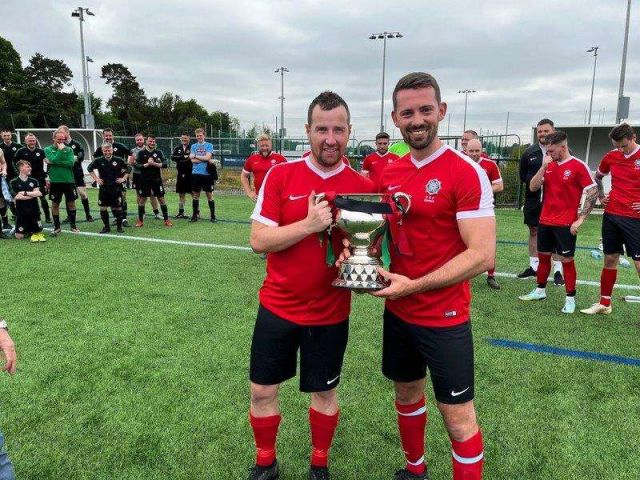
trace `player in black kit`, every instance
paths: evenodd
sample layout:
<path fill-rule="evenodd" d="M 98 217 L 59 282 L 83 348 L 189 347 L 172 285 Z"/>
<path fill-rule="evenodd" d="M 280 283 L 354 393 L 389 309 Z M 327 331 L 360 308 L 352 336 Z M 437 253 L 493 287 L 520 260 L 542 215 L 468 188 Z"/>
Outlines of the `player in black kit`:
<path fill-rule="evenodd" d="M 46 192 L 47 175 L 44 169 L 44 161 L 45 155 L 44 150 L 38 147 L 36 138 L 34 134 L 28 133 L 25 137 L 25 141 L 26 147 L 22 147 L 15 153 L 14 160 L 15 166 L 21 160 L 27 160 L 31 167 L 31 172 L 29 175 L 37 180 L 39 188 L 42 194 L 39 198 L 45 218 L 45 222 L 51 223 L 50 208 L 45 196 Z"/>
<path fill-rule="evenodd" d="M 114 141 L 114 137 L 113 130 L 109 128 L 105 128 L 103 131 L 103 142 L 112 144 L 113 150 L 113 155 L 125 159 L 127 159 L 130 153 L 131 149 L 123 144 Z M 127 221 L 127 214 L 128 208 L 126 194 L 126 185 L 122 185 L 122 206 L 123 226 L 128 227 L 129 225 Z M 92 157 L 96 158 L 104 155 L 100 146 L 94 153 Z"/>
<path fill-rule="evenodd" d="M 116 218 L 117 232 L 123 234 L 122 221 L 122 188 L 128 177 L 128 166 L 124 159 L 113 155 L 113 147 L 108 142 L 102 143 L 101 150 L 104 156 L 95 158 L 88 167 L 91 176 L 99 186 L 99 195 L 98 200 L 101 216 L 104 226 L 100 233 L 107 233 L 111 231 L 109 220 L 108 207 L 112 208 L 113 213 Z M 97 169 L 98 175 L 95 172 Z"/>
<path fill-rule="evenodd" d="M 173 226 L 171 222 L 168 218 L 168 211 L 164 197 L 165 191 L 160 170 L 162 168 L 167 168 L 167 161 L 161 151 L 156 148 L 156 140 L 154 136 L 148 135 L 146 141 L 146 145 L 144 149 L 139 152 L 136 161 L 137 166 L 140 168 L 140 184 L 137 188 L 138 199 L 138 219 L 136 223 L 136 227 L 144 227 L 144 222 L 145 206 L 147 198 L 153 194 L 158 198 L 161 208 L 165 226 L 169 227 Z"/>
<path fill-rule="evenodd" d="M 16 225 L 15 235 L 17 239 L 21 239 L 30 234 L 32 242 L 45 242 L 46 240 L 42 232 L 42 226 L 40 222 L 40 212 L 37 199 L 43 195 L 35 178 L 30 176 L 32 170 L 31 166 L 27 160 L 19 160 L 16 165 L 20 174 L 10 181 L 10 189 L 16 203 Z"/>
<path fill-rule="evenodd" d="M 181 145 L 175 148 L 172 154 L 172 160 L 176 165 L 177 170 L 176 191 L 179 196 L 179 211 L 175 218 L 181 218 L 185 219 L 190 218 L 184 214 L 185 197 L 187 193 L 191 195 L 192 189 L 191 183 L 192 169 L 192 163 L 190 157 L 190 136 L 186 133 L 181 134 Z"/>

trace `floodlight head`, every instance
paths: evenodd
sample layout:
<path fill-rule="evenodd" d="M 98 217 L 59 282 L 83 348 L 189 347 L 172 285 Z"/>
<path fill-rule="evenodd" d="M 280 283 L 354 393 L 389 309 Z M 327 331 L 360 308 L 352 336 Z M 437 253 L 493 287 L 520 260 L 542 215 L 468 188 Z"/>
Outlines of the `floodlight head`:
<path fill-rule="evenodd" d="M 395 37 L 396 38 L 403 38 L 403 35 L 401 33 L 397 33 Z"/>
<path fill-rule="evenodd" d="M 91 16 L 95 16 L 96 15 L 87 8 L 86 11 L 87 14 Z"/>
<path fill-rule="evenodd" d="M 76 10 L 74 10 L 71 15 L 73 17 L 80 17 L 80 13 Z"/>
<path fill-rule="evenodd" d="M 90 58 L 92 57 L 86 56 L 86 61 L 89 63 L 94 63 L 93 59 Z"/>
<path fill-rule="evenodd" d="M 379 34 L 377 37 L 378 39 L 382 39 L 384 38 L 384 34 Z"/>
<path fill-rule="evenodd" d="M 374 40 L 377 38 L 376 35 L 372 35 L 368 38 Z"/>
<path fill-rule="evenodd" d="M 387 34 L 387 36 L 386 34 L 387 38 L 394 38 L 394 34 Z"/>

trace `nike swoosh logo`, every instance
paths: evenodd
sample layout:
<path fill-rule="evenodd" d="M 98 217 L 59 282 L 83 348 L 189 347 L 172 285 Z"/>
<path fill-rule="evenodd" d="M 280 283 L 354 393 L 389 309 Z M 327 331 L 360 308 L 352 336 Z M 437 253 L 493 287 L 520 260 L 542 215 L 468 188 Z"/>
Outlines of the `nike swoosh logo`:
<path fill-rule="evenodd" d="M 458 392 L 453 391 L 452 389 L 451 394 L 452 397 L 456 397 L 464 393 L 469 390 L 470 387 L 468 387 L 463 390 Z"/>
<path fill-rule="evenodd" d="M 295 200 L 307 197 L 307 195 L 301 195 L 297 196 L 291 195 L 289 196 L 289 200 Z"/>
<path fill-rule="evenodd" d="M 563 255 L 568 253 L 572 250 L 568 250 L 566 251 L 562 251 L 562 253 Z"/>
<path fill-rule="evenodd" d="M 388 189 L 389 191 L 394 190 L 400 188 L 401 185 L 395 185 L 393 186 L 389 186 Z"/>
<path fill-rule="evenodd" d="M 329 385 L 333 383 L 339 379 L 340 377 L 340 375 L 337 376 L 333 379 L 326 382 L 328 386 Z"/>

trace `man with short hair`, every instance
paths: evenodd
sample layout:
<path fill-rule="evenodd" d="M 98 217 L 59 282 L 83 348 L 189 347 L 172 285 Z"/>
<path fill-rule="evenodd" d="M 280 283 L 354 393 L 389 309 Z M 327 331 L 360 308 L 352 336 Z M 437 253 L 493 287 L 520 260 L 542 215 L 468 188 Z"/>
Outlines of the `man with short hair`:
<path fill-rule="evenodd" d="M 9 186 L 12 195 L 16 203 L 16 215 L 15 238 L 21 239 L 30 234 L 32 243 L 47 241 L 42 233 L 42 226 L 40 220 L 40 212 L 37 199 L 43 195 L 37 179 L 31 176 L 32 170 L 30 163 L 26 160 L 19 160 L 16 165 L 19 171 L 19 176 L 12 179 Z"/>
<path fill-rule="evenodd" d="M 82 164 L 85 154 L 84 150 L 80 143 L 72 139 L 69 127 L 65 125 L 62 125 L 58 128 L 65 132 L 67 137 L 67 145 L 73 150 L 75 162 L 73 168 L 74 177 L 77 191 L 84 209 L 86 220 L 88 222 L 93 222 L 93 218 L 91 215 L 90 208 Z"/>
<path fill-rule="evenodd" d="M 49 205 L 45 196 L 47 192 L 46 186 L 48 182 L 47 178 L 47 174 L 44 169 L 45 151 L 37 146 L 37 139 L 33 133 L 28 133 L 25 137 L 25 147 L 19 149 L 14 156 L 14 162 L 16 166 L 19 161 L 24 160 L 28 161 L 31 167 L 31 172 L 29 175 L 36 179 L 40 190 L 42 194 L 39 198 L 45 217 L 45 222 L 51 223 L 51 219 Z"/>
<path fill-rule="evenodd" d="M 398 424 L 406 465 L 395 473 L 394 480 L 427 479 L 427 470 L 424 458 L 425 445 L 426 411 L 424 390 L 427 367 L 430 372 L 436 399 L 451 441 L 454 480 L 477 480 L 481 478 L 483 465 L 483 443 L 474 408 L 474 373 L 473 346 L 470 318 L 470 278 L 493 267 L 495 252 L 495 220 L 491 184 L 479 165 L 438 139 L 438 125 L 446 116 L 447 104 L 441 100 L 440 88 L 435 78 L 428 73 L 416 72 L 401 77 L 394 90 L 392 118 L 410 149 L 410 153 L 393 162 L 382 172 L 381 191 L 385 193 L 403 192 L 411 196 L 411 207 L 402 220 L 392 219 L 396 233 L 392 238 L 390 271 L 379 268 L 380 274 L 389 282 L 389 286 L 372 294 L 385 299 L 382 370 L 385 376 L 394 382 Z"/>
<path fill-rule="evenodd" d="M 561 313 L 570 314 L 575 312 L 576 279 L 577 275 L 574 261 L 574 257 L 578 230 L 594 206 L 598 196 L 598 189 L 586 164 L 571 155 L 568 146 L 567 133 L 560 131 L 556 131 L 546 136 L 546 153 L 541 168 L 530 180 L 529 187 L 533 193 L 543 188 L 542 207 L 537 235 L 537 247 L 539 262 L 537 273 L 537 287 L 528 294 L 518 297 L 522 301 L 541 300 L 546 298 L 546 290 L 547 278 L 551 270 L 551 253 L 559 254 L 565 275 L 566 300 Z M 583 191 L 585 195 L 584 206 L 579 209 Z"/>
<path fill-rule="evenodd" d="M 9 200 L 10 196 L 8 185 L 5 178 L 7 166 L 4 157 L 4 153 L 2 149 L 0 149 L 0 212 L 6 212 L 2 215 L 6 215 L 7 204 Z M 4 221 L 0 221 L 0 239 L 5 239 L 10 238 L 3 232 L 4 225 Z"/>
<path fill-rule="evenodd" d="M 535 277 L 538 266 L 537 245 L 537 236 L 539 219 L 542 208 L 541 191 L 531 191 L 529 182 L 542 166 L 543 159 L 547 151 L 547 144 L 546 137 L 555 131 L 553 122 L 547 118 L 539 120 L 536 129 L 536 136 L 538 143 L 532 145 L 524 151 L 520 158 L 519 169 L 519 177 L 525 188 L 525 197 L 523 209 L 524 223 L 529 227 L 529 240 L 528 244 L 530 265 L 524 271 L 516 276 L 521 279 Z M 564 279 L 562 273 L 562 263 L 559 258 L 554 256 L 554 284 L 558 286 L 564 285 Z"/>
<path fill-rule="evenodd" d="M 362 165 L 361 174 L 369 178 L 373 181 L 374 185 L 378 185 L 381 177 L 382 170 L 388 165 L 399 158 L 397 155 L 388 151 L 390 138 L 388 133 L 384 132 L 380 132 L 375 136 L 376 144 L 376 151 L 365 157 Z"/>
<path fill-rule="evenodd" d="M 276 165 L 286 162 L 286 158 L 278 153 L 272 151 L 272 138 L 267 134 L 263 132 L 256 140 L 258 151 L 248 156 L 245 162 L 240 178 L 242 186 L 246 194 L 252 201 L 256 201 L 259 192 L 264 179 L 269 170 Z M 254 190 L 251 189 L 250 180 L 251 174 L 253 177 Z"/>
<path fill-rule="evenodd" d="M 0 148 L 3 152 L 6 165 L 6 181 L 9 182 L 18 175 L 14 162 L 15 153 L 23 146 L 18 143 L 12 141 L 12 131 L 9 129 L 2 129 L 0 133 L 2 141 L 0 144 Z M 7 212 L 7 206 L 5 206 L 0 209 L 0 217 L 2 221 L 2 229 L 11 229 L 12 227 L 9 222 Z M 15 208 L 12 202 L 8 206 L 15 218 Z"/>
<path fill-rule="evenodd" d="M 52 214 L 54 227 L 53 234 L 56 235 L 60 233 L 61 229 L 59 211 L 60 203 L 64 195 L 68 212 L 70 225 L 70 230 L 75 233 L 80 232 L 76 225 L 76 208 L 75 201 L 78 197 L 73 172 L 73 166 L 75 162 L 73 151 L 66 143 L 67 138 L 66 134 L 63 130 L 57 129 L 53 135 L 53 144 L 44 149 L 46 157 L 45 162 L 48 166 L 48 173 L 50 184 L 49 192 L 52 203 Z"/>
<path fill-rule="evenodd" d="M 1 369 L 11 375 L 15 375 L 17 360 L 14 342 L 9 335 L 6 321 L 0 318 L 0 350 L 4 355 L 4 364 Z M 11 462 L 4 448 L 4 437 L 0 431 L 0 479 L 5 480 L 15 480 L 15 473 Z"/>
<path fill-rule="evenodd" d="M 126 182 L 128 174 L 128 169 L 127 164 L 123 158 L 114 156 L 111 144 L 104 142 L 101 146 L 101 150 L 104 156 L 95 158 L 88 167 L 89 173 L 99 187 L 98 203 L 100 208 L 100 213 L 104 226 L 100 233 L 105 234 L 111 231 L 109 220 L 108 207 L 112 208 L 113 213 L 116 218 L 117 232 L 123 234 L 122 221 L 122 185 Z M 98 175 L 95 172 L 97 169 Z"/>
<path fill-rule="evenodd" d="M 279 385 L 296 375 L 298 349 L 300 353 L 300 390 L 311 394 L 309 417 L 312 448 L 309 480 L 329 480 L 328 458 L 339 415 L 336 388 L 340 381 L 342 364 L 347 342 L 351 292 L 330 286 L 338 273 L 336 267 L 326 263 L 327 248 L 341 248 L 341 235 L 335 231 L 330 237 L 324 232 L 334 219 L 328 201 L 315 198 L 317 193 L 329 192 L 342 193 L 373 192 L 373 183 L 342 163 L 351 128 L 348 106 L 340 96 L 332 92 L 323 92 L 312 101 L 308 110 L 306 130 L 313 152 L 306 158 L 277 165 L 269 170 L 260 189 L 253 214 L 250 241 L 254 252 L 268 254 L 266 277 L 260 291 L 260 303 L 252 341 L 250 367 L 251 394 L 250 421 L 256 445 L 256 464 L 250 471 L 249 480 L 272 480 L 278 478 L 279 470 L 276 454 L 276 438 L 281 418 L 278 397 Z"/>
<path fill-rule="evenodd" d="M 198 127 L 195 131 L 197 141 L 190 147 L 190 158 L 193 164 L 192 171 L 192 201 L 193 213 L 190 222 L 197 222 L 200 213 L 199 206 L 199 200 L 201 191 L 205 192 L 210 210 L 211 216 L 210 221 L 216 223 L 215 202 L 212 194 L 214 186 L 214 180 L 209 165 L 216 165 L 213 156 L 214 149 L 212 144 L 205 141 L 204 129 Z"/>
<path fill-rule="evenodd" d="M 467 142 L 467 149 L 465 153 L 481 167 L 485 172 L 491 184 L 492 190 L 495 198 L 495 194 L 503 191 L 504 187 L 499 167 L 497 165 L 492 159 L 482 157 L 482 145 L 480 141 L 474 138 Z M 489 287 L 496 290 L 501 289 L 495 278 L 495 267 L 487 271 L 487 283 Z"/>
<path fill-rule="evenodd" d="M 136 163 L 140 170 L 140 184 L 137 188 L 138 199 L 138 219 L 135 226 L 140 228 L 144 226 L 145 205 L 148 197 L 153 195 L 158 198 L 162 212 L 165 227 L 172 227 L 173 225 L 168 216 L 168 211 L 164 197 L 165 191 L 161 174 L 161 168 L 167 168 L 167 162 L 161 150 L 156 149 L 156 138 L 152 135 L 148 135 L 146 139 L 146 146 L 138 153 Z"/>
<path fill-rule="evenodd" d="M 604 257 L 604 264 L 600 279 L 600 301 L 580 312 L 587 314 L 610 314 L 612 310 L 612 292 L 617 276 L 617 267 L 620 255 L 625 253 L 632 258 L 637 272 L 640 276 L 640 145 L 637 144 L 635 130 L 627 123 L 623 123 L 611 129 L 609 136 L 615 148 L 604 156 L 595 174 L 595 181 L 598 187 L 599 197 L 605 206 L 602 224 L 602 238 Z M 611 191 L 605 196 L 602 180 L 605 176 L 611 174 Z"/>
<path fill-rule="evenodd" d="M 131 186 L 137 193 L 137 187 L 140 183 L 141 173 L 140 168 L 136 163 L 138 153 L 145 148 L 145 136 L 141 133 L 137 133 L 134 138 L 135 142 L 135 146 L 129 151 L 128 162 L 132 177 Z M 158 201 L 155 195 L 150 195 L 150 201 L 155 219 L 162 219 L 160 213 Z M 124 220 L 124 226 L 128 226 L 126 218 Z M 137 203 L 141 199 L 137 196 Z"/>
<path fill-rule="evenodd" d="M 112 144 L 113 151 L 113 155 L 125 159 L 127 159 L 130 153 L 131 149 L 125 145 L 114 140 L 114 134 L 112 128 L 105 128 L 103 131 L 103 142 Z M 127 220 L 128 206 L 126 195 L 127 189 L 126 184 L 122 184 L 122 207 L 123 227 L 129 227 L 129 224 Z M 101 157 L 104 156 L 100 145 L 93 154 L 93 158 Z"/>
<path fill-rule="evenodd" d="M 184 214 L 185 198 L 187 193 L 192 195 L 192 187 L 191 183 L 193 165 L 190 158 L 190 135 L 186 132 L 181 135 L 181 144 L 176 147 L 173 152 L 171 157 L 176 166 L 177 172 L 176 187 L 176 192 L 179 196 L 179 210 L 175 218 L 184 219 L 189 218 Z"/>

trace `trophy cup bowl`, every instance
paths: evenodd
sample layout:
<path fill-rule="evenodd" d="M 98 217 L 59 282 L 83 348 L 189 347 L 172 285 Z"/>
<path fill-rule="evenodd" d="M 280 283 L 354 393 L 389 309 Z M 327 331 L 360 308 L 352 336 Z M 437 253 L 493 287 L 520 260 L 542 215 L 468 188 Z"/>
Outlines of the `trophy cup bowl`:
<path fill-rule="evenodd" d="M 392 213 L 391 206 L 383 200 L 389 196 L 378 194 L 342 194 L 337 196 L 335 203 L 338 213 L 334 226 L 341 230 L 350 243 L 350 250 L 351 256 L 340 265 L 338 277 L 331 284 L 336 287 L 350 289 L 358 293 L 379 290 L 388 285 L 378 273 L 377 267 L 382 265 L 379 251 L 374 251 L 374 247 L 386 230 L 386 214 Z M 401 192 L 396 192 L 390 197 L 397 205 L 401 206 L 400 199 L 404 199 L 407 204 L 401 209 L 406 213 L 410 207 L 410 196 Z"/>

